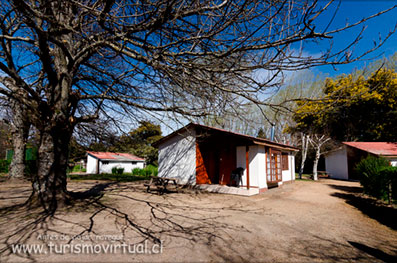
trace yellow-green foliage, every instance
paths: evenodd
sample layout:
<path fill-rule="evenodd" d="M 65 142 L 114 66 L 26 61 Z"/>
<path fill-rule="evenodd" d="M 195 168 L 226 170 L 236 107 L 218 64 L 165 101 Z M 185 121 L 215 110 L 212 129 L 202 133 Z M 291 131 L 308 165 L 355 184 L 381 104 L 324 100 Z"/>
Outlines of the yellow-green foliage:
<path fill-rule="evenodd" d="M 312 130 L 317 132 L 328 133 L 335 138 L 341 140 L 351 140 L 358 139 L 371 141 L 382 140 L 396 140 L 397 136 L 393 131 L 397 126 L 397 81 L 397 73 L 393 70 L 381 69 L 375 72 L 367 79 L 362 76 L 355 77 L 351 74 L 347 75 L 343 75 L 334 79 L 329 78 L 325 81 L 324 90 L 324 97 L 318 100 L 302 100 L 297 103 L 298 106 L 295 112 L 294 117 L 296 124 L 295 130 L 303 131 Z"/>

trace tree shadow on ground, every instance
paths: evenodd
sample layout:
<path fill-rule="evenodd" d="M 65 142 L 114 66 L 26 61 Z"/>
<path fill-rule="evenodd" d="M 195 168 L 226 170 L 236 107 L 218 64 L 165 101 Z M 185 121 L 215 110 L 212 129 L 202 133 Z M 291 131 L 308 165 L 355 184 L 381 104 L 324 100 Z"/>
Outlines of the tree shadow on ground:
<path fill-rule="evenodd" d="M 367 246 L 363 244 L 351 241 L 348 241 L 349 244 L 354 247 L 360 250 L 361 251 L 366 253 L 376 258 L 385 262 L 392 263 L 397 262 L 397 257 L 392 255 L 390 255 L 378 249 Z"/>
<path fill-rule="evenodd" d="M 348 204 L 358 209 L 366 215 L 382 224 L 391 228 L 397 231 L 397 209 L 382 203 L 375 199 L 369 197 L 362 194 L 362 187 L 343 186 L 331 184 L 327 185 L 342 192 L 336 192 L 331 194 L 332 196 L 340 198 L 344 200 Z"/>
<path fill-rule="evenodd" d="M 71 236 L 68 245 L 77 237 L 88 235 L 103 235 L 103 229 L 104 217 L 107 224 L 112 224 L 118 233 L 111 233 L 115 236 L 122 236 L 120 243 L 132 243 L 137 244 L 147 241 L 153 244 L 161 244 L 163 237 L 184 239 L 184 244 L 193 246 L 199 243 L 210 245 L 216 241 L 228 242 L 223 238 L 228 230 L 245 230 L 228 224 L 223 220 L 217 220 L 226 217 L 205 206 L 193 206 L 188 203 L 183 203 L 174 204 L 174 197 L 166 194 L 162 196 L 147 194 L 142 186 L 121 184 L 113 182 L 94 184 L 91 188 L 69 193 L 74 199 L 70 206 L 61 208 L 53 215 L 44 214 L 40 208 L 33 209 L 22 203 L 12 206 L 0 208 L 0 223 L 4 224 L 18 222 L 15 226 L 2 231 L 0 239 L 0 258 L 8 259 L 12 257 L 15 261 L 15 256 L 32 261 L 37 261 L 37 255 L 29 253 L 21 254 L 12 253 L 12 247 L 16 244 L 36 244 L 40 241 L 44 246 L 48 245 L 48 240 L 38 240 L 38 234 L 45 236 L 55 235 L 60 236 Z M 128 201 L 129 205 L 142 207 L 142 213 L 146 217 L 144 221 L 136 219 L 140 216 L 117 204 L 118 200 Z M 220 209 L 226 211 L 236 211 L 249 212 L 250 209 L 237 206 L 225 206 Z M 132 233 L 133 240 L 124 239 Z M 132 193 L 139 192 L 138 198 Z M 76 213 L 77 217 L 69 216 Z M 71 233 L 70 229 L 75 229 Z"/>
<path fill-rule="evenodd" d="M 190 191 L 185 189 L 182 193 L 175 193 L 160 195 L 146 193 L 146 188 L 140 183 L 120 183 L 111 182 L 103 183 L 83 182 L 74 185 L 70 194 L 75 199 L 70 206 L 61 208 L 52 216 L 47 215 L 38 210 L 19 205 L 0 208 L 0 261 L 42 261 L 44 255 L 30 254 L 13 254 L 11 248 L 13 244 L 48 244 L 48 240 L 38 240 L 37 235 L 73 236 L 63 244 L 78 244 L 79 240 L 73 238 L 87 235 L 91 238 L 84 243 L 98 244 L 94 237 L 106 234 L 123 237 L 117 243 L 127 243 L 140 244 L 147 241 L 153 244 L 164 242 L 165 247 L 181 248 L 185 251 L 191 249 L 192 253 L 201 248 L 206 257 L 212 261 L 244 262 L 267 259 L 264 255 L 273 255 L 272 261 L 278 259 L 277 255 L 288 255 L 292 258 L 298 258 L 308 262 L 317 261 L 348 261 L 355 260 L 371 262 L 374 258 L 390 258 L 389 254 L 374 251 L 362 246 L 352 253 L 352 245 L 314 233 L 309 234 L 298 225 L 287 225 L 280 219 L 284 229 L 301 234 L 291 241 L 292 246 L 284 246 L 279 243 L 265 243 L 259 239 L 255 228 L 243 224 L 251 216 L 278 220 L 268 216 L 274 212 L 262 206 L 249 206 L 244 202 L 234 202 L 217 203 L 216 194 L 209 194 L 194 190 Z M 65 259 L 61 254 L 54 258 L 46 258 L 51 261 L 80 261 L 78 256 Z M 232 216 L 238 218 L 237 222 L 227 219 Z M 192 261 L 194 257 L 178 259 Z M 361 252 L 361 248 L 368 250 L 367 254 Z M 26 192 L 26 199 L 30 195 Z"/>

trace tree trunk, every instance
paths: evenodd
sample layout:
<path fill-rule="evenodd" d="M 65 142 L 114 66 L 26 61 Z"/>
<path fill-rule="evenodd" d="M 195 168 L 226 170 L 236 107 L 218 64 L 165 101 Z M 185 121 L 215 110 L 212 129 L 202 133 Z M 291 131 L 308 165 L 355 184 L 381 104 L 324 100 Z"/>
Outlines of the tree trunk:
<path fill-rule="evenodd" d="M 66 188 L 66 178 L 68 162 L 69 143 L 71 136 L 71 132 L 67 127 L 67 125 L 58 124 L 55 128 L 49 129 L 45 129 L 40 132 L 40 144 L 38 152 L 38 172 L 33 182 L 33 187 L 34 193 L 32 197 L 38 200 L 47 212 L 53 213 L 59 207 L 67 203 L 69 199 Z"/>
<path fill-rule="evenodd" d="M 302 132 L 302 157 L 301 164 L 299 172 L 299 179 L 302 179 L 303 170 L 304 170 L 305 161 L 307 156 L 308 146 L 309 145 L 308 140 L 308 135 L 304 135 Z"/>
<path fill-rule="evenodd" d="M 321 144 L 320 144 L 316 146 L 316 153 L 313 165 L 313 180 L 318 180 L 318 175 L 317 168 L 320 156 L 321 146 Z"/>
<path fill-rule="evenodd" d="M 13 151 L 13 155 L 9 171 L 9 178 L 20 178 L 24 177 L 25 171 L 25 153 L 28 136 L 29 134 L 30 124 L 27 118 L 26 112 L 24 111 L 22 106 L 16 102 L 11 102 L 12 104 L 11 106 L 13 115 L 13 119 L 11 125 L 11 130 Z"/>

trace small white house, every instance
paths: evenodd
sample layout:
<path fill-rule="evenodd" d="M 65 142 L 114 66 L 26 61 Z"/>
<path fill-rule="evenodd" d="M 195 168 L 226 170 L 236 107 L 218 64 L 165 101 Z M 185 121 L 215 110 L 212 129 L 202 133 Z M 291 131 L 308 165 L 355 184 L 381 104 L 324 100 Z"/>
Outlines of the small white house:
<path fill-rule="evenodd" d="M 124 168 L 124 172 L 128 173 L 132 172 L 133 169 L 138 168 L 144 168 L 145 164 L 145 159 L 136 156 L 131 154 L 125 153 L 100 152 L 94 152 L 88 151 L 87 154 L 87 170 L 86 168 L 87 173 L 92 174 L 111 173 L 113 167 L 117 167 Z"/>
<path fill-rule="evenodd" d="M 392 166 L 397 166 L 397 143 L 393 142 L 343 142 L 341 147 L 331 151 L 324 153 L 326 167 L 326 171 L 330 176 L 331 178 L 348 180 L 351 179 L 359 179 L 354 171 L 357 164 L 361 159 L 365 158 L 369 155 L 371 155 L 383 157 L 389 160 Z"/>
<path fill-rule="evenodd" d="M 299 150 L 293 146 L 277 143 L 269 140 L 258 138 L 198 124 L 191 123 L 163 138 L 155 144 L 159 149 L 159 177 L 176 178 L 180 184 L 201 185 L 216 185 L 219 192 L 240 194 L 237 188 L 248 190 L 247 195 L 257 194 L 266 190 L 270 187 L 280 185 L 286 182 L 295 180 L 295 152 Z M 236 181 L 236 171 L 240 171 L 241 180 Z"/>

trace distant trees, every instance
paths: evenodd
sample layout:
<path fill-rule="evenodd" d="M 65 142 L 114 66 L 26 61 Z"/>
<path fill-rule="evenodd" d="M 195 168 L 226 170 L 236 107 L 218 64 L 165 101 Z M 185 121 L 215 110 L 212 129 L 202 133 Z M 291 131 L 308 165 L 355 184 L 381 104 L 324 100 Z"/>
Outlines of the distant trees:
<path fill-rule="evenodd" d="M 29 133 L 31 124 L 30 122 L 28 113 L 25 105 L 19 103 L 11 98 L 10 105 L 12 115 L 10 123 L 13 154 L 13 158 L 9 167 L 9 178 L 20 178 L 24 177 L 25 173 L 25 168 L 26 164 L 25 157 L 26 146 L 28 142 Z M 25 99 L 28 96 L 25 94 Z"/>
<path fill-rule="evenodd" d="M 153 143 L 162 138 L 162 133 L 160 125 L 155 124 L 149 121 L 140 121 L 138 127 L 131 130 L 128 134 L 118 135 L 114 134 L 110 135 L 107 131 L 107 127 L 90 127 L 90 130 L 86 130 L 84 134 L 79 134 L 79 136 L 91 136 L 92 141 L 88 138 L 84 138 L 83 142 L 79 142 L 76 137 L 72 137 L 69 148 L 70 152 L 70 156 L 69 157 L 71 161 L 85 157 L 87 150 L 93 151 L 106 152 L 104 151 L 130 153 L 146 159 L 146 163 L 157 165 L 158 149 L 152 146 Z"/>
<path fill-rule="evenodd" d="M 10 125 L 6 122 L 2 120 L 0 120 L 0 159 L 5 159 L 6 155 L 6 150 L 12 148 L 11 142 L 11 138 Z"/>
<path fill-rule="evenodd" d="M 115 151 L 128 152 L 144 158 L 145 158 L 147 164 L 158 164 L 158 152 L 157 148 L 153 147 L 152 144 L 162 138 L 162 133 L 160 125 L 156 125 L 148 121 L 141 121 L 139 127 L 131 131 L 126 135 L 121 136 L 118 141 L 111 149 Z"/>

